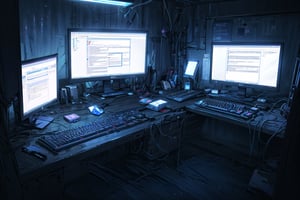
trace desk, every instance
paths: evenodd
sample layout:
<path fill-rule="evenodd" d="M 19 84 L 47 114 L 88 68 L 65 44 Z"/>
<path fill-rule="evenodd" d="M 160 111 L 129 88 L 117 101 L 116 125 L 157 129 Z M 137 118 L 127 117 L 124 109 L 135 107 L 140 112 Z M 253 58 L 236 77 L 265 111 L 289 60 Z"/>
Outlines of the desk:
<path fill-rule="evenodd" d="M 248 128 L 252 128 L 254 129 L 260 127 L 261 131 L 267 134 L 276 134 L 277 137 L 283 138 L 284 136 L 284 132 L 286 124 L 286 119 L 282 116 L 281 115 L 279 110 L 274 110 L 271 112 L 263 111 L 259 111 L 254 118 L 248 119 L 247 120 L 242 118 L 236 117 L 231 115 L 227 115 L 223 113 L 208 109 L 204 108 L 202 108 L 194 104 L 189 104 L 191 105 L 186 106 L 187 111 L 201 115 L 221 120 L 241 126 Z M 274 122 L 271 124 L 266 122 L 270 122 L 270 121 Z"/>
<path fill-rule="evenodd" d="M 192 102 L 179 103 L 167 100 L 169 109 L 165 112 L 157 112 L 146 109 L 144 105 L 139 104 L 139 98 L 136 94 L 131 96 L 121 96 L 112 98 L 102 99 L 99 97 L 90 97 L 81 103 L 64 105 L 56 105 L 45 111 L 47 115 L 52 115 L 55 120 L 43 130 L 25 129 L 25 131 L 21 129 L 19 134 L 12 142 L 15 152 L 20 174 L 22 181 L 26 182 L 26 181 L 63 167 L 68 164 L 91 157 L 125 143 L 145 136 L 146 131 L 152 124 L 159 123 L 166 115 L 180 113 L 186 104 Z M 90 140 L 67 149 L 60 152 L 56 155 L 42 147 L 41 150 L 47 157 L 47 161 L 42 161 L 21 151 L 22 146 L 31 144 L 33 145 L 37 145 L 36 141 L 40 135 L 54 133 L 60 130 L 76 127 L 95 120 L 100 117 L 104 117 L 109 114 L 128 109 L 140 109 L 148 117 L 153 119 L 141 124 L 116 132 Z M 89 113 L 87 106 L 95 104 L 101 106 L 105 106 L 103 115 L 96 116 Z M 64 120 L 63 115 L 71 113 L 77 113 L 81 118 L 81 120 L 75 123 L 69 123 Z M 161 96 L 153 96 L 154 99 L 164 98 Z M 26 134 L 29 136 L 23 137 L 19 136 Z"/>
<path fill-rule="evenodd" d="M 21 181 L 25 184 L 29 181 L 40 177 L 56 170 L 58 171 L 66 166 L 76 163 L 112 149 L 123 144 L 143 138 L 148 136 L 151 128 L 155 124 L 159 124 L 166 116 L 179 115 L 186 112 L 191 113 L 196 116 L 200 115 L 206 118 L 212 118 L 228 122 L 239 126 L 257 128 L 257 124 L 262 123 L 262 132 L 273 135 L 278 129 L 275 125 L 271 126 L 267 123 L 263 123 L 265 117 L 269 115 L 273 117 L 273 113 L 261 111 L 256 118 L 248 121 L 227 115 L 221 114 L 215 111 L 201 109 L 193 103 L 200 99 L 194 99 L 180 103 L 169 100 L 159 95 L 152 96 L 153 99 L 163 99 L 168 101 L 168 109 L 164 112 L 156 112 L 145 108 L 144 105 L 139 104 L 139 98 L 136 94 L 132 96 L 125 96 L 103 99 L 99 97 L 92 97 L 80 103 L 73 105 L 57 105 L 45 110 L 46 114 L 52 115 L 55 119 L 50 125 L 43 130 L 32 130 L 28 129 L 24 130 L 20 129 L 20 135 L 13 139 L 12 143 L 15 150 L 16 159 L 18 164 Z M 88 110 L 88 105 L 96 104 L 100 106 L 105 106 L 104 113 L 99 117 L 104 117 L 109 114 L 129 109 L 140 109 L 147 116 L 152 119 L 136 126 L 130 127 L 120 131 L 96 138 L 74 146 L 55 155 L 46 149 L 42 148 L 44 154 L 47 155 L 47 160 L 43 161 L 22 152 L 20 148 L 24 145 L 32 144 L 36 145 L 36 141 L 39 135 L 50 134 L 59 130 L 80 126 L 92 121 L 98 118 L 98 116 L 91 115 Z M 74 124 L 66 122 L 63 118 L 64 114 L 76 113 L 81 116 L 81 120 Z M 283 138 L 283 131 L 275 135 Z M 19 137 L 25 134 L 29 135 L 25 137 Z M 285 125 L 283 120 L 280 126 Z"/>
<path fill-rule="evenodd" d="M 253 165 L 259 165 L 268 159 L 280 155 L 280 151 L 282 144 L 282 140 L 285 136 L 286 120 L 280 113 L 280 109 L 275 109 L 267 111 L 262 110 L 258 112 L 250 119 L 246 119 L 227 114 L 196 105 L 193 103 L 186 106 L 186 110 L 202 117 L 201 121 L 202 121 L 199 131 L 202 135 L 203 140 L 211 140 L 221 145 L 227 146 L 227 148 L 240 152 L 245 156 L 239 156 L 238 161 L 244 160 L 247 164 L 249 160 L 253 161 Z M 201 99 L 201 98 L 195 101 L 195 102 Z"/>

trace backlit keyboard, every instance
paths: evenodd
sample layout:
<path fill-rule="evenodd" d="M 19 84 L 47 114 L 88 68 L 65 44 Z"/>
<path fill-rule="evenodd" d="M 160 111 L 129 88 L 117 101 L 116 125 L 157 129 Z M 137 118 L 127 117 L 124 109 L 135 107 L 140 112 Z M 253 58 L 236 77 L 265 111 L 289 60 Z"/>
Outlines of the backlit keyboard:
<path fill-rule="evenodd" d="M 181 90 L 167 94 L 167 98 L 178 102 L 182 102 L 187 100 L 190 99 L 197 97 L 198 97 L 204 94 L 202 91 L 192 90 Z"/>
<path fill-rule="evenodd" d="M 257 111 L 258 110 L 253 107 L 251 109 L 250 107 L 243 104 L 238 103 L 230 101 L 223 100 L 211 98 L 204 98 L 194 103 L 197 105 L 197 106 L 213 110 L 227 114 L 242 118 L 247 119 L 251 118 Z"/>
<path fill-rule="evenodd" d="M 108 117 L 103 117 L 96 121 L 86 124 L 86 125 L 70 129 L 64 130 L 54 134 L 42 136 L 36 141 L 41 145 L 53 152 L 58 152 L 80 143 L 84 142 L 91 139 L 112 133 L 118 131 L 122 129 L 131 127 L 135 125 L 140 124 L 148 120 L 148 118 L 142 113 L 138 111 L 134 110 L 130 110 L 128 111 L 115 114 L 112 114 Z"/>
<path fill-rule="evenodd" d="M 123 95 L 127 95 L 127 92 L 123 91 L 113 91 L 115 92 L 111 92 L 102 94 L 102 97 L 106 97 L 104 98 L 110 97 L 114 97 Z"/>

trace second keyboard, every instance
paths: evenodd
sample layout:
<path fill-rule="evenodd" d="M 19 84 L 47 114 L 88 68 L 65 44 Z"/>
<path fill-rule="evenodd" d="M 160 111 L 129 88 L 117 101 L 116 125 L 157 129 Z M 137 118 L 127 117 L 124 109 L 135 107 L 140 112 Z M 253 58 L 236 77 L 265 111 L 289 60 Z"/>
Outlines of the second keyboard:
<path fill-rule="evenodd" d="M 197 106 L 213 110 L 227 114 L 246 119 L 250 119 L 257 111 L 250 108 L 250 107 L 243 104 L 238 103 L 230 101 L 223 100 L 211 98 L 204 98 L 194 103 L 197 105 Z"/>
<path fill-rule="evenodd" d="M 187 100 L 190 99 L 197 97 L 204 94 L 203 93 L 202 91 L 192 90 L 181 90 L 174 92 L 170 93 L 166 96 L 167 98 L 178 102 L 182 102 Z"/>

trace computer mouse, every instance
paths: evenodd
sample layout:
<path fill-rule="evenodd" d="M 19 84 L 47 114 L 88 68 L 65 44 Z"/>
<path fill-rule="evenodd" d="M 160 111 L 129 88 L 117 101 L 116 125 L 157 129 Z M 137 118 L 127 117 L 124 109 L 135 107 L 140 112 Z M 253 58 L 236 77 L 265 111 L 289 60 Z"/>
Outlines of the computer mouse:
<path fill-rule="evenodd" d="M 93 106 L 89 106 L 88 108 L 91 114 L 99 116 L 100 115 L 104 112 L 104 110 L 96 105 L 91 105 Z"/>

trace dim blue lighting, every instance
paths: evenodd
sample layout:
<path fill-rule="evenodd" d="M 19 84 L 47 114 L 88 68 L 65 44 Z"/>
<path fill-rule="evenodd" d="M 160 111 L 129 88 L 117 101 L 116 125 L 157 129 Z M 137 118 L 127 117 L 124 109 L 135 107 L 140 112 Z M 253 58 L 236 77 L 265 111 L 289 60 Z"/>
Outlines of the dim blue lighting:
<path fill-rule="evenodd" d="M 79 0 L 81 1 L 90 2 L 99 3 L 113 5 L 126 7 L 127 6 L 129 6 L 133 4 L 130 2 L 121 1 L 113 0 Z"/>

